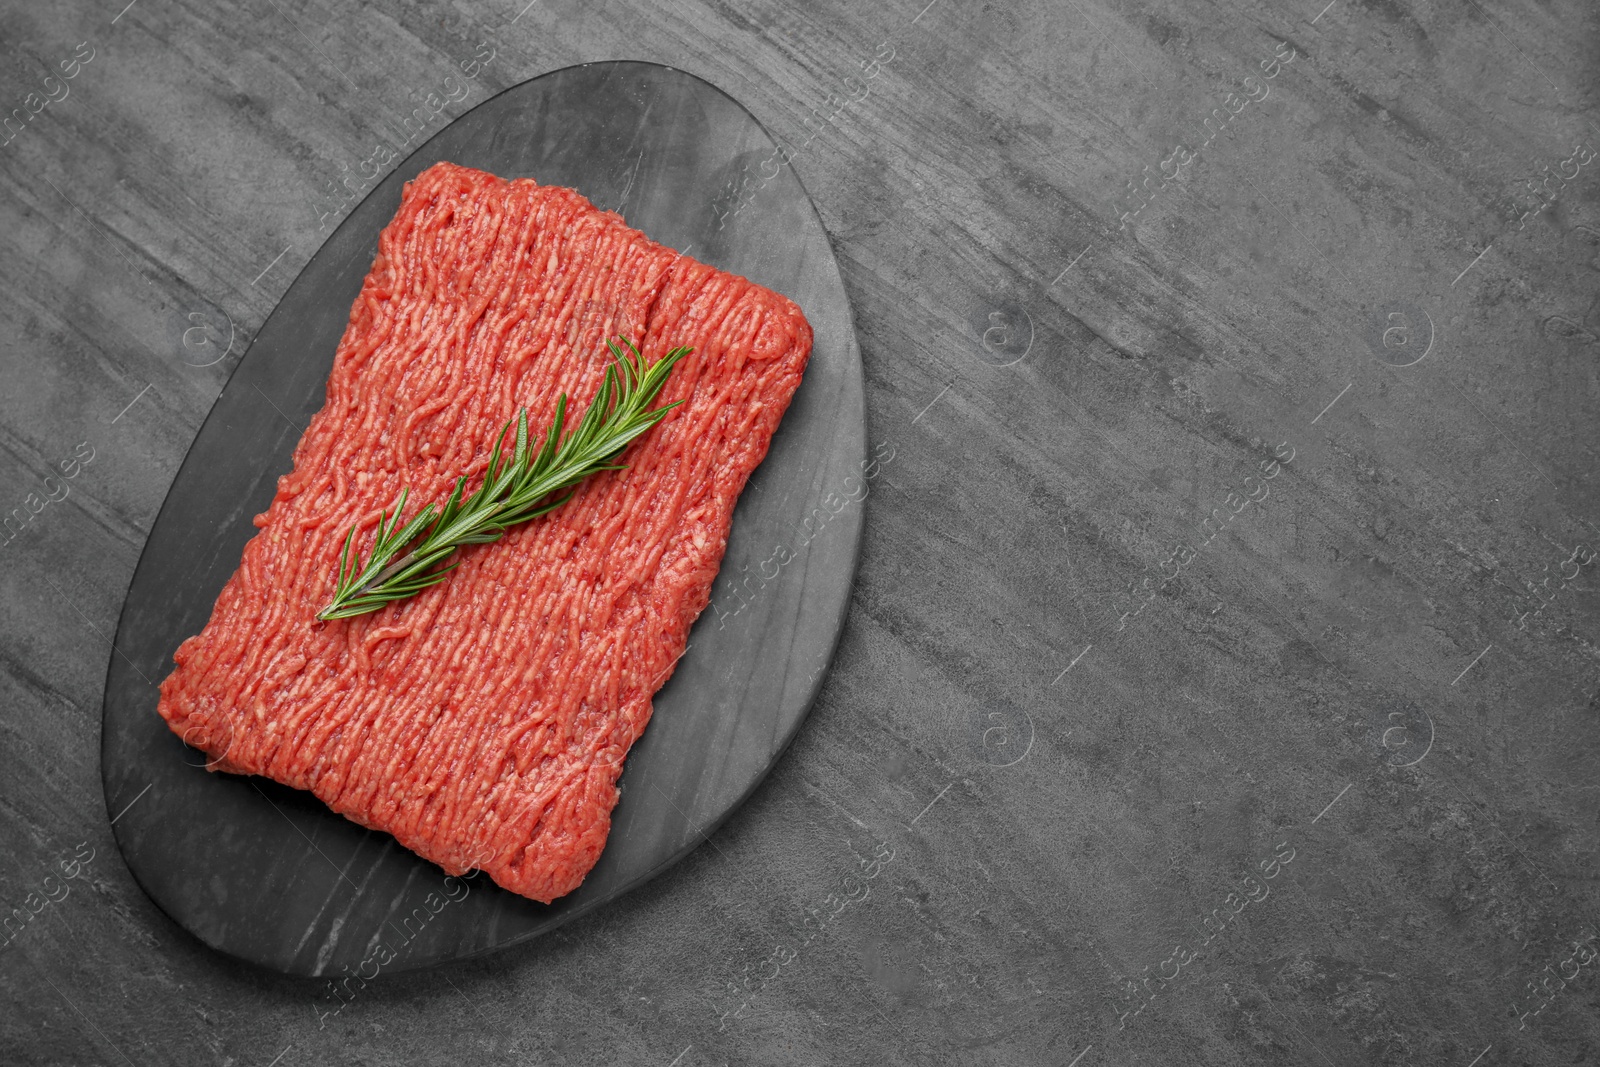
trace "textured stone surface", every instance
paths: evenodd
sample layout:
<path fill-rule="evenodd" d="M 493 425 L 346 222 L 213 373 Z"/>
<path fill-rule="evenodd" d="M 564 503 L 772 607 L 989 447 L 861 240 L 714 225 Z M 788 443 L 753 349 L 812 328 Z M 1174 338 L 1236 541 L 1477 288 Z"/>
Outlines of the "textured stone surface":
<path fill-rule="evenodd" d="M 20 1063 L 844 1063 L 1571 1063 L 1600 1048 L 1600 962 L 1571 944 L 1597 933 L 1597 707 L 1594 448 L 1600 223 L 1593 105 L 1595 13 L 1582 3 L 1093 5 L 635 3 L 189 5 L 7 5 L 0 12 L 0 106 L 40 110 L 0 151 L 0 509 L 39 510 L 1 549 L 0 904 L 33 915 L 0 951 L 0 1049 Z M 369 181 L 363 164 L 511 83 L 576 61 L 627 56 L 674 64 L 728 89 L 785 141 L 833 236 L 863 344 L 872 439 L 895 450 L 871 494 L 855 605 L 827 685 L 793 748 L 748 804 L 684 863 L 644 889 L 528 948 L 424 973 L 382 976 L 350 996 L 227 963 L 169 924 L 135 887 L 112 847 L 98 774 L 98 711 L 111 631 L 148 526 L 212 398 L 287 284 Z M 82 41 L 94 51 L 69 82 L 43 81 Z"/>

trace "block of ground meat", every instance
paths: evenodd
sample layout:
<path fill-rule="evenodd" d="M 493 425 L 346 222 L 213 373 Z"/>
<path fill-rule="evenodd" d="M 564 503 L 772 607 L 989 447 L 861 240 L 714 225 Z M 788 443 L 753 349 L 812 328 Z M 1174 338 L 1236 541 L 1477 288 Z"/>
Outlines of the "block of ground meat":
<path fill-rule="evenodd" d="M 312 793 L 345 817 L 385 833 L 454 875 L 476 866 L 510 891 L 547 903 L 578 887 L 605 845 L 624 756 L 648 724 L 652 697 L 685 649 L 689 627 L 707 604 L 739 493 L 766 450 L 807 364 L 813 332 L 790 299 L 660 246 L 571 190 L 439 163 L 408 183 L 339 343 L 323 406 L 297 444 L 292 464 L 203 630 L 179 646 L 158 709 L 178 736 L 208 753 L 217 771 L 261 775 Z M 676 346 L 690 346 L 654 404 L 684 401 L 620 457 L 629 469 L 590 477 L 561 508 L 510 531 L 499 543 L 461 549 L 458 570 L 421 594 L 359 618 L 321 623 L 315 616 L 331 597 L 342 540 L 353 523 L 363 553 L 381 513 L 409 486 L 408 515 L 447 496 L 459 474 L 476 489 L 500 428 L 526 405 L 531 429 L 543 433 L 564 390 L 574 423 L 598 389 L 609 360 L 606 337 L 630 336 L 651 363 Z"/>

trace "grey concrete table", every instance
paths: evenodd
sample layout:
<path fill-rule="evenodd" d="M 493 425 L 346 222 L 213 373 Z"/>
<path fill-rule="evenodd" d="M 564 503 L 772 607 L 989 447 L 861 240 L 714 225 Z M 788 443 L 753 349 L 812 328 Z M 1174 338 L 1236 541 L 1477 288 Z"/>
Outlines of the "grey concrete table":
<path fill-rule="evenodd" d="M 705 1064 L 1569 1064 L 1600 1048 L 1600 819 L 1595 413 L 1600 402 L 1600 148 L 1592 7 L 1574 2 L 1136 4 L 654 5 L 631 0 L 382 5 L 300 0 L 215 5 L 9 3 L 0 14 L 0 318 L 0 571 L 1 792 L 0 1062 L 54 1064 Z M 866 359 L 871 440 L 879 455 L 854 606 L 828 683 L 794 747 L 744 809 L 671 873 L 544 940 L 477 961 L 337 986 L 275 976 L 219 958 L 163 918 L 119 864 L 100 791 L 97 730 L 109 637 L 150 522 L 212 399 L 281 292 L 393 156 L 499 89 L 572 62 L 625 57 L 671 63 L 731 91 L 785 142 L 835 241 Z"/>

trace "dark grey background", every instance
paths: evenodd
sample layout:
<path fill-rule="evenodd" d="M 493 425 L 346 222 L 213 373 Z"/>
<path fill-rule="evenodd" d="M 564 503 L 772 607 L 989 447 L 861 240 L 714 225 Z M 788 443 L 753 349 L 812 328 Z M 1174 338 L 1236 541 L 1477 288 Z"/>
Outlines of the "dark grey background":
<path fill-rule="evenodd" d="M 1 546 L 0 906 L 36 913 L 0 951 L 0 1059 L 28 1064 L 623 1063 L 1479 1064 L 1578 1063 L 1600 1046 L 1596 874 L 1600 663 L 1593 455 L 1600 332 L 1595 10 L 1579 2 L 991 3 L 787 6 L 772 2 L 412 4 L 10 3 L 0 16 L 0 108 L 21 107 L 82 41 L 94 55 L 0 152 L 0 512 L 38 513 Z M 672 63 L 731 91 L 785 142 L 835 241 L 867 363 L 870 439 L 894 456 L 874 483 L 854 608 L 826 687 L 794 747 L 751 801 L 688 860 L 641 891 L 535 945 L 428 973 L 380 977 L 353 999 L 219 959 L 169 922 L 136 889 L 112 846 L 98 770 L 99 706 L 111 631 L 148 526 L 212 398 L 289 281 L 366 188 L 362 162 L 410 137 L 401 117 L 421 106 L 427 134 L 502 87 L 576 61 L 629 57 Z M 426 95 L 466 92 L 430 117 Z"/>

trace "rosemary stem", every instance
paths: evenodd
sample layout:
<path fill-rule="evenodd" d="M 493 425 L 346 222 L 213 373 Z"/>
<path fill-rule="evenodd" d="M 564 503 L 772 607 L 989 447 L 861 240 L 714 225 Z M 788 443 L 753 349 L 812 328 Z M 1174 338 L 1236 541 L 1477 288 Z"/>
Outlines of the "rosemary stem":
<path fill-rule="evenodd" d="M 567 397 L 561 393 L 553 420 L 536 448 L 529 439 L 526 407 L 503 428 L 492 449 L 484 478 L 477 491 L 463 501 L 465 477 L 460 478 L 443 506 L 429 505 L 409 520 L 402 522 L 407 490 L 402 492 L 392 511 L 381 513 L 365 565 L 354 548 L 355 526 L 348 531 L 336 574 L 334 597 L 316 616 L 325 621 L 369 613 L 444 580 L 454 563 L 436 568 L 463 546 L 497 542 L 508 528 L 548 513 L 571 497 L 554 495 L 601 471 L 622 469 L 612 462 L 681 401 L 650 409 L 676 362 L 693 350 L 679 346 L 648 367 L 636 346 L 625 337 L 626 354 L 615 340 L 606 343 L 616 362 L 607 368 L 600 389 L 577 426 L 563 435 Z M 509 458 L 504 450 L 514 427 Z"/>

